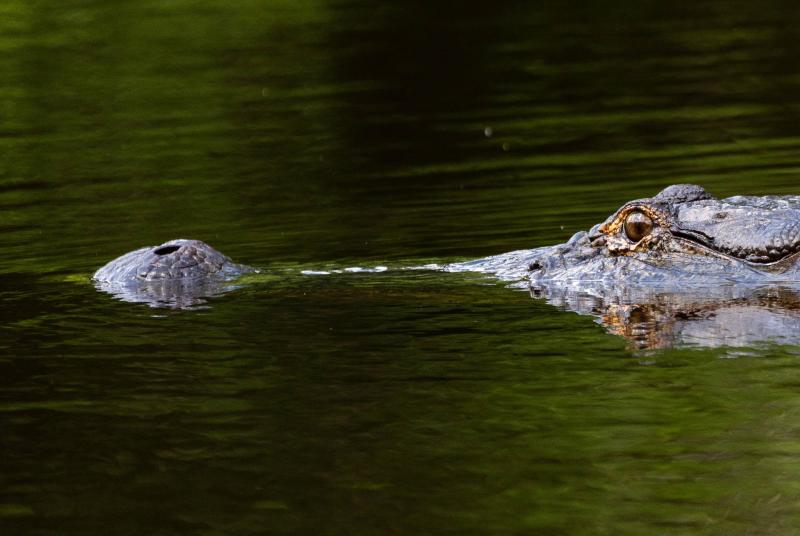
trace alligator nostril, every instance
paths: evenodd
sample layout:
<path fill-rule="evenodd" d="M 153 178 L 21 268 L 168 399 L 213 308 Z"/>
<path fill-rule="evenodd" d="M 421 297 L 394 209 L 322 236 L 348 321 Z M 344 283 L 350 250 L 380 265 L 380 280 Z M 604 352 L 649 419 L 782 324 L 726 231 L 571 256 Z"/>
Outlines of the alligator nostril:
<path fill-rule="evenodd" d="M 590 238 L 591 241 L 590 244 L 593 247 L 602 247 L 606 245 L 606 237 L 602 235 Z"/>
<path fill-rule="evenodd" d="M 181 248 L 179 247 L 181 246 L 173 245 L 168 245 L 170 246 L 165 246 L 157 249 L 152 252 L 156 254 L 157 255 L 166 255 L 174 252 Z"/>

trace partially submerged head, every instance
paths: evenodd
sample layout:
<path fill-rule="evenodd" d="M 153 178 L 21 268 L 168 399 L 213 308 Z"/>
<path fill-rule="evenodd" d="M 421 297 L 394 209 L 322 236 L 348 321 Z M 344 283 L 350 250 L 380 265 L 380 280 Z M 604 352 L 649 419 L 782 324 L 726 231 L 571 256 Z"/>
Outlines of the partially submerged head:
<path fill-rule="evenodd" d="M 731 280 L 766 279 L 774 278 L 795 279 L 800 275 L 796 264 L 800 253 L 800 198 L 792 196 L 780 197 L 758 197 L 738 196 L 718 201 L 697 185 L 672 185 L 652 198 L 638 199 L 625 204 L 602 223 L 594 226 L 589 232 L 578 233 L 566 244 L 538 250 L 531 263 L 531 278 L 535 280 L 580 280 L 677 281 L 718 279 Z"/>

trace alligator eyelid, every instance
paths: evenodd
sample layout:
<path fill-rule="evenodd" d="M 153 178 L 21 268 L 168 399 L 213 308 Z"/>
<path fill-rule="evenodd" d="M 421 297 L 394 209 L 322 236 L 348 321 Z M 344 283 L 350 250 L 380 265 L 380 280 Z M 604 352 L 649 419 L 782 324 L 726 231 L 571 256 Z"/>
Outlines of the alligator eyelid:
<path fill-rule="evenodd" d="M 702 231 L 690 230 L 673 230 L 672 234 L 679 237 L 704 243 L 709 244 L 713 244 L 715 239 Z"/>

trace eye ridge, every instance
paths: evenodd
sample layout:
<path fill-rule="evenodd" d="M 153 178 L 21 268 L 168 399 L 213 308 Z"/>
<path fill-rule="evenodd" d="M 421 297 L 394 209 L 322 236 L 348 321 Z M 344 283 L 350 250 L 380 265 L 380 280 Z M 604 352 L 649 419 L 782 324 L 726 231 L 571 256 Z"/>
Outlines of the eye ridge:
<path fill-rule="evenodd" d="M 628 239 L 635 243 L 651 233 L 654 226 L 652 219 L 642 212 L 638 211 L 634 211 L 627 216 L 624 223 L 624 231 Z"/>

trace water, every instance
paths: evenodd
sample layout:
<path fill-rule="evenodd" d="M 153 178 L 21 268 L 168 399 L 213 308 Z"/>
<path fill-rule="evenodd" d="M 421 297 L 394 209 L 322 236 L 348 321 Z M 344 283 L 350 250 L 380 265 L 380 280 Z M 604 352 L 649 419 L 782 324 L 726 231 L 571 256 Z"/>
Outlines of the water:
<path fill-rule="evenodd" d="M 353 1 L 129 2 L 6 2 L 0 8 L 0 316 L 0 530 L 4 534 L 498 534 L 792 534 L 800 519 L 798 457 L 800 358 L 797 345 L 766 341 L 746 345 L 638 351 L 597 323 L 480 275 L 392 269 L 461 260 L 559 242 L 599 221 L 628 199 L 647 196 L 674 182 L 697 182 L 719 197 L 738 194 L 800 194 L 800 80 L 796 73 L 800 15 L 791 4 L 707 1 L 669 8 L 652 2 L 555 3 L 417 2 L 389 5 Z M 89 283 L 90 273 L 118 254 L 180 236 L 205 240 L 236 260 L 262 269 L 263 277 L 191 311 L 160 309 L 114 300 Z M 300 271 L 387 265 L 387 271 L 313 276 Z"/>

